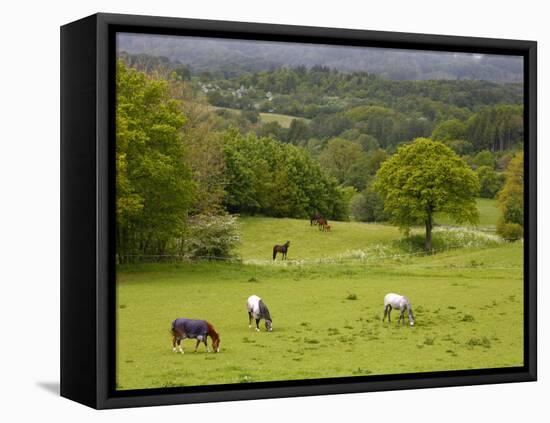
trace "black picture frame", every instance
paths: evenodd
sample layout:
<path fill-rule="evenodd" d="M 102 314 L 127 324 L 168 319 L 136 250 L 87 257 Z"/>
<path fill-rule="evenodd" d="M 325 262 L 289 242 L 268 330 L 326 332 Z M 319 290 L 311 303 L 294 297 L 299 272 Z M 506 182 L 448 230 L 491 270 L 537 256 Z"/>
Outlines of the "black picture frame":
<path fill-rule="evenodd" d="M 537 379 L 536 226 L 537 45 L 535 41 L 525 41 L 280 25 L 110 14 L 99 13 L 61 27 L 61 395 L 97 409 L 314 395 L 530 381 Z M 524 289 L 524 367 L 452 371 L 400 375 L 364 376 L 311 380 L 123 391 L 114 390 L 114 287 L 114 91 L 115 33 L 129 32 L 328 44 L 458 52 L 469 52 L 519 55 L 524 57 L 525 196 Z"/>

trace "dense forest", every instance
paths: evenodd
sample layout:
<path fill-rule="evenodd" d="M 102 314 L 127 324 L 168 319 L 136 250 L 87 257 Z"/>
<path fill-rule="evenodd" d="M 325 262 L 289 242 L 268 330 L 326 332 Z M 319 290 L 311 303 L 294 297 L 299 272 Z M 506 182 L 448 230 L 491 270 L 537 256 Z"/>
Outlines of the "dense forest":
<path fill-rule="evenodd" d="M 500 83 L 477 80 L 390 80 L 374 73 L 341 70 L 323 66 L 280 66 L 265 70 L 245 70 L 226 75 L 219 70 L 207 71 L 196 65 L 143 54 L 134 55 L 121 52 L 117 68 L 117 247 L 120 261 L 139 255 L 228 255 L 237 239 L 234 214 L 305 218 L 316 212 L 335 220 L 383 221 L 388 219 L 380 192 L 375 187 L 376 175 L 381 166 L 402 145 L 426 137 L 445 144 L 475 172 L 479 181 L 479 196 L 493 199 L 503 187 L 510 161 L 523 144 L 523 86 L 518 83 Z"/>

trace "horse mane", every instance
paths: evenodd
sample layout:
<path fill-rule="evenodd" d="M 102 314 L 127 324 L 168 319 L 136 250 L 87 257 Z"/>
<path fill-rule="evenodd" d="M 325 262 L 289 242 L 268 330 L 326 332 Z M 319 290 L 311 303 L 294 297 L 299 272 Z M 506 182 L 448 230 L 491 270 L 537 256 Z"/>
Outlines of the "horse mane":
<path fill-rule="evenodd" d="M 261 299 L 259 302 L 259 308 L 261 317 L 265 318 L 263 319 L 272 322 L 272 320 L 268 309 Z"/>
<path fill-rule="evenodd" d="M 216 331 L 214 327 L 210 322 L 206 321 L 204 322 L 206 323 L 208 330 L 208 334 L 214 341 L 218 339 L 219 339 L 219 335 Z"/>

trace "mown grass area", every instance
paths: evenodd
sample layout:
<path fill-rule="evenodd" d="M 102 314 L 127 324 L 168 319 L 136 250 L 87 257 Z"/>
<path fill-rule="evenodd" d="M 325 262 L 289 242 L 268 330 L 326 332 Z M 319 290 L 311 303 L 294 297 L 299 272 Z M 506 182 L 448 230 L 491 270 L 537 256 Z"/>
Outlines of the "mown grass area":
<path fill-rule="evenodd" d="M 295 116 L 287 115 L 272 113 L 263 113 L 263 111 L 260 115 L 262 122 L 266 123 L 273 122 L 278 122 L 282 127 L 286 128 L 290 127 L 291 121 L 295 119 L 300 120 L 306 122 L 310 120 L 305 118 Z"/>
<path fill-rule="evenodd" d="M 301 265 L 297 257 L 335 257 L 350 248 L 369 248 L 368 244 L 399 247 L 400 234 L 391 226 L 334 222 L 333 233 L 323 234 L 307 222 L 287 219 L 243 218 L 241 226 L 243 242 L 239 251 L 244 259 L 270 258 L 273 241 L 292 241 L 288 262 L 267 262 L 261 265 L 225 262 L 208 262 L 122 266 L 117 273 L 117 389 L 130 389 L 312 378 L 520 366 L 523 358 L 522 243 L 489 243 L 471 248 L 462 248 L 427 256 L 379 257 L 375 260 Z M 169 331 L 171 321 L 178 317 L 200 318 L 212 322 L 222 337 L 220 354 L 204 353 L 204 345 L 194 354 L 194 341 L 184 341 L 185 355 L 172 353 Z M 396 311 L 391 324 L 381 322 L 384 295 L 389 292 L 402 293 L 411 299 L 416 317 L 416 326 L 396 327 Z M 274 329 L 271 333 L 249 330 L 245 303 L 251 293 L 264 298 L 272 313 Z"/>
<path fill-rule="evenodd" d="M 342 222 L 330 221 L 331 232 L 321 232 L 317 226 L 310 226 L 309 221 L 300 219 L 283 219 L 259 217 L 240 217 L 240 221 L 242 243 L 235 253 L 244 260 L 270 260 L 274 244 L 284 244 L 287 240 L 291 241 L 287 259 L 304 260 L 334 258 L 348 258 L 363 253 L 366 260 L 373 255 L 388 254 L 401 254 L 422 249 L 424 228 L 414 228 L 411 232 L 412 239 L 404 241 L 397 227 L 386 224 L 372 224 L 357 222 Z M 483 229 L 494 229 L 499 213 L 495 200 L 479 199 L 477 201 L 480 218 L 479 226 Z M 454 234 L 436 230 L 433 235 L 433 246 L 435 250 L 453 247 L 457 244 Z M 452 220 L 445 216 L 440 215 L 434 220 L 441 225 L 457 225 Z"/>
<path fill-rule="evenodd" d="M 478 225 L 481 228 L 494 229 L 496 225 L 497 220 L 501 213 L 498 207 L 496 199 L 477 198 L 477 205 L 480 217 Z M 442 225 L 457 225 L 457 222 L 452 219 L 448 216 L 443 214 L 437 214 L 435 218 L 435 223 Z"/>
<path fill-rule="evenodd" d="M 281 219 L 260 217 L 242 217 L 240 220 L 241 244 L 235 253 L 244 260 L 259 259 L 271 260 L 274 244 L 284 244 L 287 240 L 291 241 L 287 259 L 302 260 L 336 257 L 350 251 L 362 249 L 384 243 L 388 243 L 400 237 L 399 231 L 395 226 L 368 224 L 357 222 L 330 222 L 331 232 L 321 232 L 318 226 L 310 226 L 309 220 L 291 219 L 285 218 Z"/>
<path fill-rule="evenodd" d="M 277 122 L 284 128 L 289 128 L 291 123 L 293 119 L 300 120 L 305 122 L 309 122 L 309 119 L 301 117 L 281 114 L 273 113 L 259 112 L 260 118 L 263 123 Z M 213 106 L 209 105 L 209 108 L 216 110 L 226 110 L 231 112 L 235 114 L 240 114 L 241 110 L 232 108 Z"/>

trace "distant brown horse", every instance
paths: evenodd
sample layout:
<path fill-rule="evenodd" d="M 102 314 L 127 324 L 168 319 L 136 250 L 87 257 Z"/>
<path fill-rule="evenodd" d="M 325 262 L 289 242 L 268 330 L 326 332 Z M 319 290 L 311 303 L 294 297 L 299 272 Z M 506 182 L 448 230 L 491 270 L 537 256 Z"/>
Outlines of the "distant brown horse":
<path fill-rule="evenodd" d="M 322 217 L 318 219 L 319 230 L 325 231 L 325 226 L 329 225 L 328 224 L 328 221 L 324 218 Z"/>
<path fill-rule="evenodd" d="M 329 232 L 331 232 L 331 225 L 326 224 L 325 226 L 324 224 L 324 231 Z"/>
<path fill-rule="evenodd" d="M 311 216 L 310 221 L 310 226 L 313 226 L 314 224 L 318 224 L 319 219 L 321 219 L 323 218 L 322 215 L 317 212 L 315 214 Z"/>
<path fill-rule="evenodd" d="M 287 256 L 287 252 L 289 247 L 290 241 L 288 241 L 283 245 L 275 245 L 273 248 L 273 260 L 277 259 L 276 258 L 277 253 L 281 253 L 282 255 L 282 259 L 285 260 L 286 260 Z"/>

